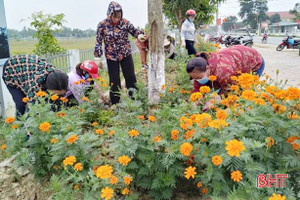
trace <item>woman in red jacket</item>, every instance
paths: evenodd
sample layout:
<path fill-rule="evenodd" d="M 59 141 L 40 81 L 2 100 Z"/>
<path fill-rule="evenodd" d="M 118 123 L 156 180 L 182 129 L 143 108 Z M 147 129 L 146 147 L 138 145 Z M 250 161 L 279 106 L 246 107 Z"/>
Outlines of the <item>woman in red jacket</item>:
<path fill-rule="evenodd" d="M 265 65 L 264 60 L 262 57 L 255 49 L 240 45 L 236 45 L 225 49 L 220 51 L 221 52 L 206 54 L 208 53 L 201 53 L 198 57 L 191 59 L 188 63 L 186 67 L 187 72 L 194 81 L 194 88 L 193 92 L 198 92 L 200 87 L 205 85 L 212 86 L 216 89 L 220 89 L 220 93 L 223 93 L 227 91 L 229 85 L 233 84 L 233 81 L 231 80 L 231 76 L 238 76 L 238 71 L 242 73 L 249 73 L 253 72 L 260 76 L 262 75 Z M 217 79 L 211 84 L 208 77 L 212 75 L 216 76 Z"/>

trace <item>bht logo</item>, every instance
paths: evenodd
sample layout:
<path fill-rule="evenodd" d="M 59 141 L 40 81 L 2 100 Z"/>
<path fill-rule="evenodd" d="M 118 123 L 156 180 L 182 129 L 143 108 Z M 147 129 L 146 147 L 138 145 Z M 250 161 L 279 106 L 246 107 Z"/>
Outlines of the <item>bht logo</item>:
<path fill-rule="evenodd" d="M 271 183 L 274 183 L 275 188 L 278 188 L 279 186 L 279 178 L 280 180 L 280 187 L 283 188 L 285 187 L 285 182 L 284 184 L 285 178 L 288 178 L 288 174 L 275 174 L 275 176 L 272 180 L 271 175 L 272 174 L 263 175 L 265 174 L 259 174 L 257 177 L 256 181 L 257 185 L 256 183 L 257 188 L 262 188 L 266 187 L 269 188 L 271 187 Z"/>

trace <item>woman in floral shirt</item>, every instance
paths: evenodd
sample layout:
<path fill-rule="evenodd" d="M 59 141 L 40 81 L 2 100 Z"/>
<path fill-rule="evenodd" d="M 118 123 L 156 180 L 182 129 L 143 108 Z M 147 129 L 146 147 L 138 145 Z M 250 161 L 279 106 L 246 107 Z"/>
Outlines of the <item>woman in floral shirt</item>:
<path fill-rule="evenodd" d="M 200 87 L 205 85 L 212 86 L 216 89 L 220 89 L 220 93 L 225 93 L 228 89 L 228 85 L 232 85 L 233 81 L 230 76 L 237 76 L 238 72 L 245 73 L 249 73 L 253 72 L 260 76 L 262 75 L 265 65 L 264 61 L 261 55 L 255 49 L 240 45 L 236 45 L 225 49 L 220 51 L 221 52 L 206 54 L 208 53 L 201 53 L 198 57 L 191 59 L 187 65 L 186 69 L 192 79 L 194 79 L 194 88 L 193 92 L 198 92 Z M 216 76 L 216 80 L 215 80 L 212 85 L 208 78 L 210 75 Z"/>
<path fill-rule="evenodd" d="M 64 94 L 67 90 L 68 86 L 68 76 L 63 72 L 55 69 L 52 65 L 48 63 L 43 59 L 35 55 L 16 55 L 8 59 L 4 65 L 3 70 L 3 80 L 12 96 L 14 101 L 16 105 L 17 112 L 17 116 L 25 114 L 26 102 L 24 99 L 26 96 L 30 102 L 37 92 L 41 90 L 47 91 L 47 90 L 60 96 Z"/>
<path fill-rule="evenodd" d="M 136 88 L 136 78 L 134 70 L 134 65 L 131 53 L 131 49 L 130 42 L 128 38 L 129 33 L 133 36 L 137 38 L 144 43 L 145 39 L 144 33 L 136 29 L 127 19 L 123 18 L 123 14 L 121 5 L 117 3 L 112 1 L 109 5 L 107 13 L 107 18 L 102 21 L 98 24 L 97 31 L 95 51 L 95 57 L 101 57 L 103 53 L 102 50 L 102 43 L 104 40 L 105 48 L 105 55 L 107 62 L 108 69 L 111 88 L 110 97 L 112 104 L 118 103 L 120 99 L 118 92 L 121 87 L 120 76 L 120 64 L 125 80 L 127 89 Z M 129 95 L 132 95 L 132 90 L 130 90 Z"/>

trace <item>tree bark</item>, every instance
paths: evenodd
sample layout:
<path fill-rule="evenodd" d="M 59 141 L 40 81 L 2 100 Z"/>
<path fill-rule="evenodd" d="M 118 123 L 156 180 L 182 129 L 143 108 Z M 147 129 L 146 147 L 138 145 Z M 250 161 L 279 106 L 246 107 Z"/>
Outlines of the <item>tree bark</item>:
<path fill-rule="evenodd" d="M 150 58 L 148 74 L 148 96 L 150 104 L 157 104 L 160 99 L 160 93 L 162 93 L 161 86 L 165 84 L 165 72 L 164 67 L 165 63 L 164 46 L 163 48 L 164 38 L 164 27 L 162 9 L 162 0 L 148 0 L 148 19 L 150 27 L 149 40 L 149 48 Z"/>

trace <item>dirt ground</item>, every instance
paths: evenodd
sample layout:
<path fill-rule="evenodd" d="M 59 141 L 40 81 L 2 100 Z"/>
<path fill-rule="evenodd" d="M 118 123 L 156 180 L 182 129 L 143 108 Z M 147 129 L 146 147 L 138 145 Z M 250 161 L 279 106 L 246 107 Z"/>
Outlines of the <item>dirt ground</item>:
<path fill-rule="evenodd" d="M 276 45 L 266 44 L 254 44 L 253 48 L 260 52 L 263 57 L 265 61 L 265 69 L 264 73 L 268 74 L 269 75 L 274 79 L 276 80 L 276 73 L 277 69 L 279 70 L 278 79 L 278 81 L 283 80 L 288 80 L 287 86 L 298 86 L 299 88 L 300 78 L 300 61 L 299 50 L 297 49 L 291 50 L 293 49 L 285 49 L 280 52 L 276 51 Z"/>

